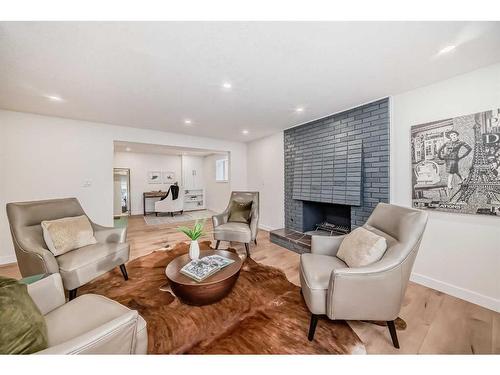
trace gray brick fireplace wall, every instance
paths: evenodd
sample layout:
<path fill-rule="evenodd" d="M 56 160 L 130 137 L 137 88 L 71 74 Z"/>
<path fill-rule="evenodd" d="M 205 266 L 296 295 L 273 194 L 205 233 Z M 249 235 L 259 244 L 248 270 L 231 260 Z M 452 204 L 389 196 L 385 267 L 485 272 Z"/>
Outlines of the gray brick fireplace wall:
<path fill-rule="evenodd" d="M 347 204 L 351 206 L 351 225 L 352 229 L 364 224 L 378 202 L 389 202 L 389 100 L 387 98 L 317 120 L 284 131 L 285 169 L 285 228 L 302 231 L 303 200 L 328 203 Z"/>

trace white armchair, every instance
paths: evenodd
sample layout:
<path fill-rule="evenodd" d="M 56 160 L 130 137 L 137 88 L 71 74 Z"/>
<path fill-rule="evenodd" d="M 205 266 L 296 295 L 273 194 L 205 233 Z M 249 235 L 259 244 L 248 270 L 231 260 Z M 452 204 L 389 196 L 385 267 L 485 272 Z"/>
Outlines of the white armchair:
<path fill-rule="evenodd" d="M 66 303 L 63 286 L 60 274 L 54 273 L 47 277 L 28 285 L 28 292 L 35 303 L 45 318 L 48 332 L 48 348 L 35 354 L 146 354 L 148 341 L 146 326 L 146 322 L 137 312 L 103 296 L 91 294 L 82 295 Z"/>
<path fill-rule="evenodd" d="M 172 193 L 169 193 L 165 199 L 155 202 L 155 213 L 157 217 L 159 213 L 170 213 L 173 218 L 175 212 L 180 212 L 182 215 L 184 208 L 184 189 L 180 187 L 178 197 L 176 200 L 172 200 Z"/>

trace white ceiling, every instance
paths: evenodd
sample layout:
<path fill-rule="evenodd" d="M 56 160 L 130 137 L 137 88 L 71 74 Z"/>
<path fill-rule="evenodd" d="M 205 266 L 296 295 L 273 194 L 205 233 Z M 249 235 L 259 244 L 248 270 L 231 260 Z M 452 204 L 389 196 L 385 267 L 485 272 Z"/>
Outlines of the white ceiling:
<path fill-rule="evenodd" d="M 243 141 L 259 138 L 285 128 L 379 98 L 413 89 L 500 61 L 500 22 L 81 22 L 0 22 L 0 108 L 121 125 Z M 450 44 L 457 45 L 456 51 L 438 56 L 438 51 Z M 220 89 L 224 81 L 232 82 L 232 91 Z M 59 96 L 65 100 L 61 102 L 50 101 L 44 95 Z M 300 115 L 293 110 L 301 105 L 306 109 Z M 184 126 L 183 119 L 192 119 L 193 125 Z M 244 129 L 250 130 L 248 135 L 241 134 Z"/>
<path fill-rule="evenodd" d="M 222 154 L 226 152 L 220 151 L 208 150 L 192 148 L 175 147 L 171 146 L 160 145 L 140 143 L 120 141 L 114 141 L 114 151 L 117 152 L 143 153 L 154 154 L 173 155 L 177 156 L 184 155 L 194 156 L 198 156 L 202 157 L 215 154 Z"/>

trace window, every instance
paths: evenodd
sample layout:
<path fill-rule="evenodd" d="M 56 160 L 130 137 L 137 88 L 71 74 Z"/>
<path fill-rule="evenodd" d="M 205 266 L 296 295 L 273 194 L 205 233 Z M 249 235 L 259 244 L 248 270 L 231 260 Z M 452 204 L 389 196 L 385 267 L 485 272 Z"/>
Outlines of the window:
<path fill-rule="evenodd" d="M 228 159 L 220 159 L 215 161 L 216 163 L 216 182 L 228 182 Z"/>

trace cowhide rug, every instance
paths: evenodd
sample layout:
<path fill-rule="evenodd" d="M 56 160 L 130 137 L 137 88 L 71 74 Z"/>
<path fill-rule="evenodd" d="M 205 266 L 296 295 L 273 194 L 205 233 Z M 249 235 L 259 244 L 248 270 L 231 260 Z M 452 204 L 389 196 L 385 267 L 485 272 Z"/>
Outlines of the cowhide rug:
<path fill-rule="evenodd" d="M 171 250 L 157 251 L 131 261 L 127 265 L 129 280 L 125 282 L 118 269 L 109 272 L 79 290 L 79 294 L 94 293 L 106 296 L 138 311 L 147 322 L 148 338 L 148 353 L 165 354 L 189 353 L 196 354 L 206 353 L 213 354 L 362 354 L 366 352 L 363 343 L 346 322 L 322 319 L 318 324 L 314 340 L 309 343 L 307 336 L 309 326 L 310 314 L 300 294 L 300 288 L 289 282 L 281 270 L 260 264 L 249 258 L 245 260 L 238 280 L 232 292 L 222 300 L 214 304 L 200 307 L 185 305 L 169 292 L 160 290 L 168 281 L 165 275 L 166 265 L 176 257 L 188 251 L 188 245 L 181 243 Z M 200 244 L 201 249 L 209 249 L 209 241 Z"/>

